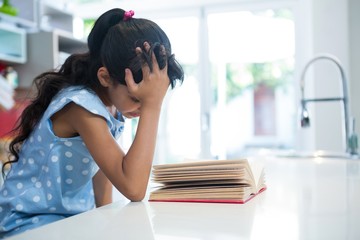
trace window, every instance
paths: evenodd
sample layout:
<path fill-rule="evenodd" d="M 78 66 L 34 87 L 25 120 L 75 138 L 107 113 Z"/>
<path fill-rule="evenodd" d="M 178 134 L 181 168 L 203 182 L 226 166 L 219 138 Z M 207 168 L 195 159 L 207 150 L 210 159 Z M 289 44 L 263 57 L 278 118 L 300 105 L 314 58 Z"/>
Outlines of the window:
<path fill-rule="evenodd" d="M 294 99 L 292 78 L 294 66 L 294 25 L 291 11 L 284 9 L 268 9 L 261 11 L 243 11 L 208 14 L 209 46 L 212 76 L 211 74 L 213 99 L 211 105 L 211 154 L 220 158 L 235 158 L 245 154 L 250 150 L 262 148 L 285 148 L 293 146 L 293 122 L 288 119 L 294 119 Z"/>
<path fill-rule="evenodd" d="M 292 148 L 294 143 L 295 107 L 293 74 L 294 68 L 294 47 L 295 43 L 294 24 L 292 11 L 286 8 L 267 8 L 259 10 L 219 11 L 209 11 L 205 8 L 200 8 L 198 12 L 190 16 L 181 17 L 151 18 L 162 27 L 170 39 L 172 47 L 177 59 L 185 69 L 185 80 L 183 85 L 169 92 L 164 102 L 159 128 L 157 146 L 154 164 L 180 161 L 185 158 L 235 158 L 263 148 Z M 134 131 L 128 135 L 128 143 L 130 144 Z M 132 130 L 137 127 L 132 119 Z"/>

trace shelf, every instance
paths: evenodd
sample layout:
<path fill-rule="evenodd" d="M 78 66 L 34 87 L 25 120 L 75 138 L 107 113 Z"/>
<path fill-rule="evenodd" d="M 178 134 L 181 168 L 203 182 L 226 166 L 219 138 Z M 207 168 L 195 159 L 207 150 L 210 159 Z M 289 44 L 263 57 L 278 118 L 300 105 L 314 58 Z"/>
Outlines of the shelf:
<path fill-rule="evenodd" d="M 74 21 L 75 17 L 69 7 L 70 5 L 61 1 L 45 0 L 11 0 L 11 4 L 19 10 L 16 17 L 0 13 L 0 62 L 12 65 L 16 64 L 15 70 L 18 72 L 19 80 L 19 86 L 24 87 L 30 87 L 34 78 L 38 75 L 46 71 L 51 71 L 58 68 L 70 54 L 77 53 L 83 53 L 87 51 L 87 44 L 85 40 L 78 39 L 74 37 Z"/>
<path fill-rule="evenodd" d="M 40 8 L 40 12 L 39 25 L 41 29 L 46 30 L 59 29 L 72 33 L 73 31 L 73 21 L 74 17 L 72 13 L 68 11 L 61 9 L 57 6 L 49 3 L 43 3 Z"/>
<path fill-rule="evenodd" d="M 29 25 L 33 28 L 44 30 L 51 30 L 60 29 L 72 33 L 73 31 L 73 22 L 74 16 L 72 12 L 66 8 L 67 5 L 63 3 L 58 1 L 42 0 L 11 0 L 11 4 L 19 10 L 19 14 L 15 18 L 23 20 L 23 26 L 29 26 Z"/>
<path fill-rule="evenodd" d="M 87 42 L 84 40 L 76 39 L 71 33 L 64 31 L 59 30 L 55 30 L 54 33 L 55 34 L 58 36 L 59 42 L 59 51 L 71 53 L 82 51 L 83 52 L 87 50 Z"/>
<path fill-rule="evenodd" d="M 37 27 L 38 9 L 39 0 L 11 0 L 11 5 L 17 8 L 18 10 L 18 14 L 16 17 L 3 14 L 2 17 L 7 21 L 15 23 L 17 27 L 24 28 L 28 30 L 31 30 Z"/>
<path fill-rule="evenodd" d="M 17 69 L 19 76 L 19 86 L 23 87 L 27 87 L 31 86 L 33 79 L 38 75 L 46 71 L 57 69 L 69 54 L 78 53 L 83 53 L 87 51 L 87 45 L 85 41 L 76 39 L 66 31 L 56 30 L 54 31 L 43 31 L 32 33 L 28 33 L 28 61 L 26 64 L 18 66 Z"/>
<path fill-rule="evenodd" d="M 29 31 L 30 31 L 36 28 L 36 24 L 35 22 L 20 18 L 21 17 L 16 17 L 0 13 L 0 22 L 3 23 L 7 24 L 12 25 L 15 27 L 21 28 L 26 30 Z"/>
<path fill-rule="evenodd" d="M 26 42 L 26 31 L 23 29 L 15 27 L 11 25 L 0 22 L 0 61 L 8 63 L 25 63 L 27 59 Z"/>

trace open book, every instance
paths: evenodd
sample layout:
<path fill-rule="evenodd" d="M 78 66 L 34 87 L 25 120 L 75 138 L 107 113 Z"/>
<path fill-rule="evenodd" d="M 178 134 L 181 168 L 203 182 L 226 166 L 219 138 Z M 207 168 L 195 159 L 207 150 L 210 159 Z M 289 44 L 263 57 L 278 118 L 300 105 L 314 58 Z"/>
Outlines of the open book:
<path fill-rule="evenodd" d="M 157 186 L 150 192 L 149 201 L 176 202 L 202 202 L 235 203 L 244 203 L 251 199 L 259 193 L 266 189 L 264 174 L 264 170 L 262 165 L 253 163 L 251 165 L 247 159 L 241 159 L 237 160 L 202 160 L 181 163 L 157 165 L 153 166 L 152 180 Z"/>

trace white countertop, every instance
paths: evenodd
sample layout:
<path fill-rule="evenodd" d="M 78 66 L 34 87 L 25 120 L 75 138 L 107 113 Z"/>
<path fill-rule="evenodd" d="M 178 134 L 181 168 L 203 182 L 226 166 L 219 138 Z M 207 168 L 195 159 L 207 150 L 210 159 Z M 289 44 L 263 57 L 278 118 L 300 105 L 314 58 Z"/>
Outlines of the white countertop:
<path fill-rule="evenodd" d="M 134 203 L 126 201 L 121 201 L 20 234 L 9 239 L 33 239 L 92 240 L 130 239 L 189 240 L 202 239 L 206 240 L 249 239 L 274 239 L 299 240 L 308 239 L 345 240 L 360 239 L 360 160 L 330 159 L 288 159 L 284 158 L 274 159 L 268 158 L 265 162 L 265 168 L 268 189 L 245 204 L 177 203 L 144 202 Z"/>

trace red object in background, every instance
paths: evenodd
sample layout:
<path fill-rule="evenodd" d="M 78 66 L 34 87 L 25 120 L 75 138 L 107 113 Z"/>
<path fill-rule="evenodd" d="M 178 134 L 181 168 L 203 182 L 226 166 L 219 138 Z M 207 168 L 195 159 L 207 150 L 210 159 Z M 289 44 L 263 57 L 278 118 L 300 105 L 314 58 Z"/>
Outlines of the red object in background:
<path fill-rule="evenodd" d="M 6 111 L 4 110 L 0 110 L 0 120 L 1 124 L 0 125 L 0 138 L 11 138 L 11 134 L 10 133 L 13 128 L 14 128 L 17 121 L 26 105 L 25 104 L 16 102 L 14 107 L 11 109 Z"/>
<path fill-rule="evenodd" d="M 266 84 L 259 84 L 254 90 L 254 112 L 255 130 L 254 134 L 257 136 L 274 136 L 276 133 L 276 113 L 275 94 L 274 89 L 265 85 Z"/>
<path fill-rule="evenodd" d="M 6 69 L 6 65 L 2 63 L 0 63 L 0 73 L 4 70 Z"/>

